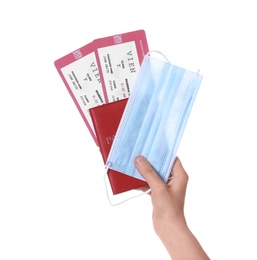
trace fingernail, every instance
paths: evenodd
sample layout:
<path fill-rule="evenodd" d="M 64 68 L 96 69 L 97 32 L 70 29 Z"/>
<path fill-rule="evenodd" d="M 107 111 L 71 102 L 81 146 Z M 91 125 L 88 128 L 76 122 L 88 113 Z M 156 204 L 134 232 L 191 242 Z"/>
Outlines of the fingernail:
<path fill-rule="evenodd" d="M 137 156 L 135 160 L 137 165 L 140 166 L 144 163 L 146 162 L 146 161 L 145 157 L 141 156 Z"/>

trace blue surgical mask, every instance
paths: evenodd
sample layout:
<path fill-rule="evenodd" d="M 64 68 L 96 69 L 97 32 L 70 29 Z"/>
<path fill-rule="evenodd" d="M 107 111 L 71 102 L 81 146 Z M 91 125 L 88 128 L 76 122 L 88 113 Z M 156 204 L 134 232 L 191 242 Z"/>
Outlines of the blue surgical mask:
<path fill-rule="evenodd" d="M 138 73 L 117 131 L 106 164 L 106 169 L 112 169 L 136 178 L 144 180 L 134 165 L 134 159 L 137 155 L 141 155 L 145 156 L 165 183 L 170 175 L 171 171 L 181 139 L 199 88 L 203 77 L 199 73 L 190 71 L 172 64 L 168 60 L 158 59 L 149 55 L 145 56 Z"/>

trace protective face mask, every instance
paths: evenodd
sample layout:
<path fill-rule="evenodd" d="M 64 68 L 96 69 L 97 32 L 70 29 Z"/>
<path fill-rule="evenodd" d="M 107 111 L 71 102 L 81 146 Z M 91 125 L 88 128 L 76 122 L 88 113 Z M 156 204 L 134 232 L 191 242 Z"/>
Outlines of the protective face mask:
<path fill-rule="evenodd" d="M 141 155 L 145 156 L 165 183 L 170 176 L 171 171 L 182 136 L 203 77 L 199 73 L 190 71 L 170 63 L 162 53 L 165 60 L 155 58 L 150 56 L 151 51 L 144 59 L 139 70 L 117 131 L 106 163 L 106 168 L 115 170 L 133 177 L 144 180 L 134 165 L 134 159 L 137 155 Z"/>

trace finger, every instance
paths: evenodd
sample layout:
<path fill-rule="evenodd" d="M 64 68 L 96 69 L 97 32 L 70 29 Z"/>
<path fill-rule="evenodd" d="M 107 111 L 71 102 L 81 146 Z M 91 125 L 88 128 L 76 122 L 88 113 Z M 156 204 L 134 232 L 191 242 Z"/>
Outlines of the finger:
<path fill-rule="evenodd" d="M 175 179 L 176 183 L 177 186 L 181 187 L 181 186 L 185 188 L 187 184 L 188 180 L 188 175 L 185 170 L 179 158 L 177 156 L 176 158 L 173 165 L 173 178 Z"/>
<path fill-rule="evenodd" d="M 164 185 L 164 183 L 157 173 L 155 171 L 151 165 L 144 156 L 138 156 L 134 158 L 135 165 L 136 167 L 139 172 L 146 181 L 152 190 L 158 188 L 160 188 L 160 185 Z"/>

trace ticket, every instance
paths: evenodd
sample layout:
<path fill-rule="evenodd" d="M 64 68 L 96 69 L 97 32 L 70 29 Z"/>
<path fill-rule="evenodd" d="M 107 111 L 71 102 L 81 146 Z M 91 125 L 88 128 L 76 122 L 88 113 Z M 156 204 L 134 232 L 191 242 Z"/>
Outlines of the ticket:
<path fill-rule="evenodd" d="M 105 100 L 103 91 L 98 67 L 94 50 L 94 46 L 92 42 L 70 53 L 59 59 L 54 62 L 55 66 L 59 73 L 64 83 L 79 111 L 91 134 L 97 145 L 97 140 L 92 121 L 91 117 L 89 113 L 89 109 L 106 103 Z"/>
<path fill-rule="evenodd" d="M 128 98 L 133 87 L 134 80 L 142 62 L 144 57 L 149 52 L 146 35 L 144 29 L 126 33 L 106 37 L 97 39 L 93 41 L 100 76 L 104 95 L 106 103 L 112 102 L 126 98 Z"/>
<path fill-rule="evenodd" d="M 97 138 L 89 111 L 88 109 L 101 105 L 129 97 L 137 73 L 144 57 L 149 52 L 145 31 L 143 30 L 130 32 L 106 37 L 96 39 L 84 46 L 60 58 L 54 62 L 56 68 L 82 117 L 92 136 L 98 146 Z"/>

